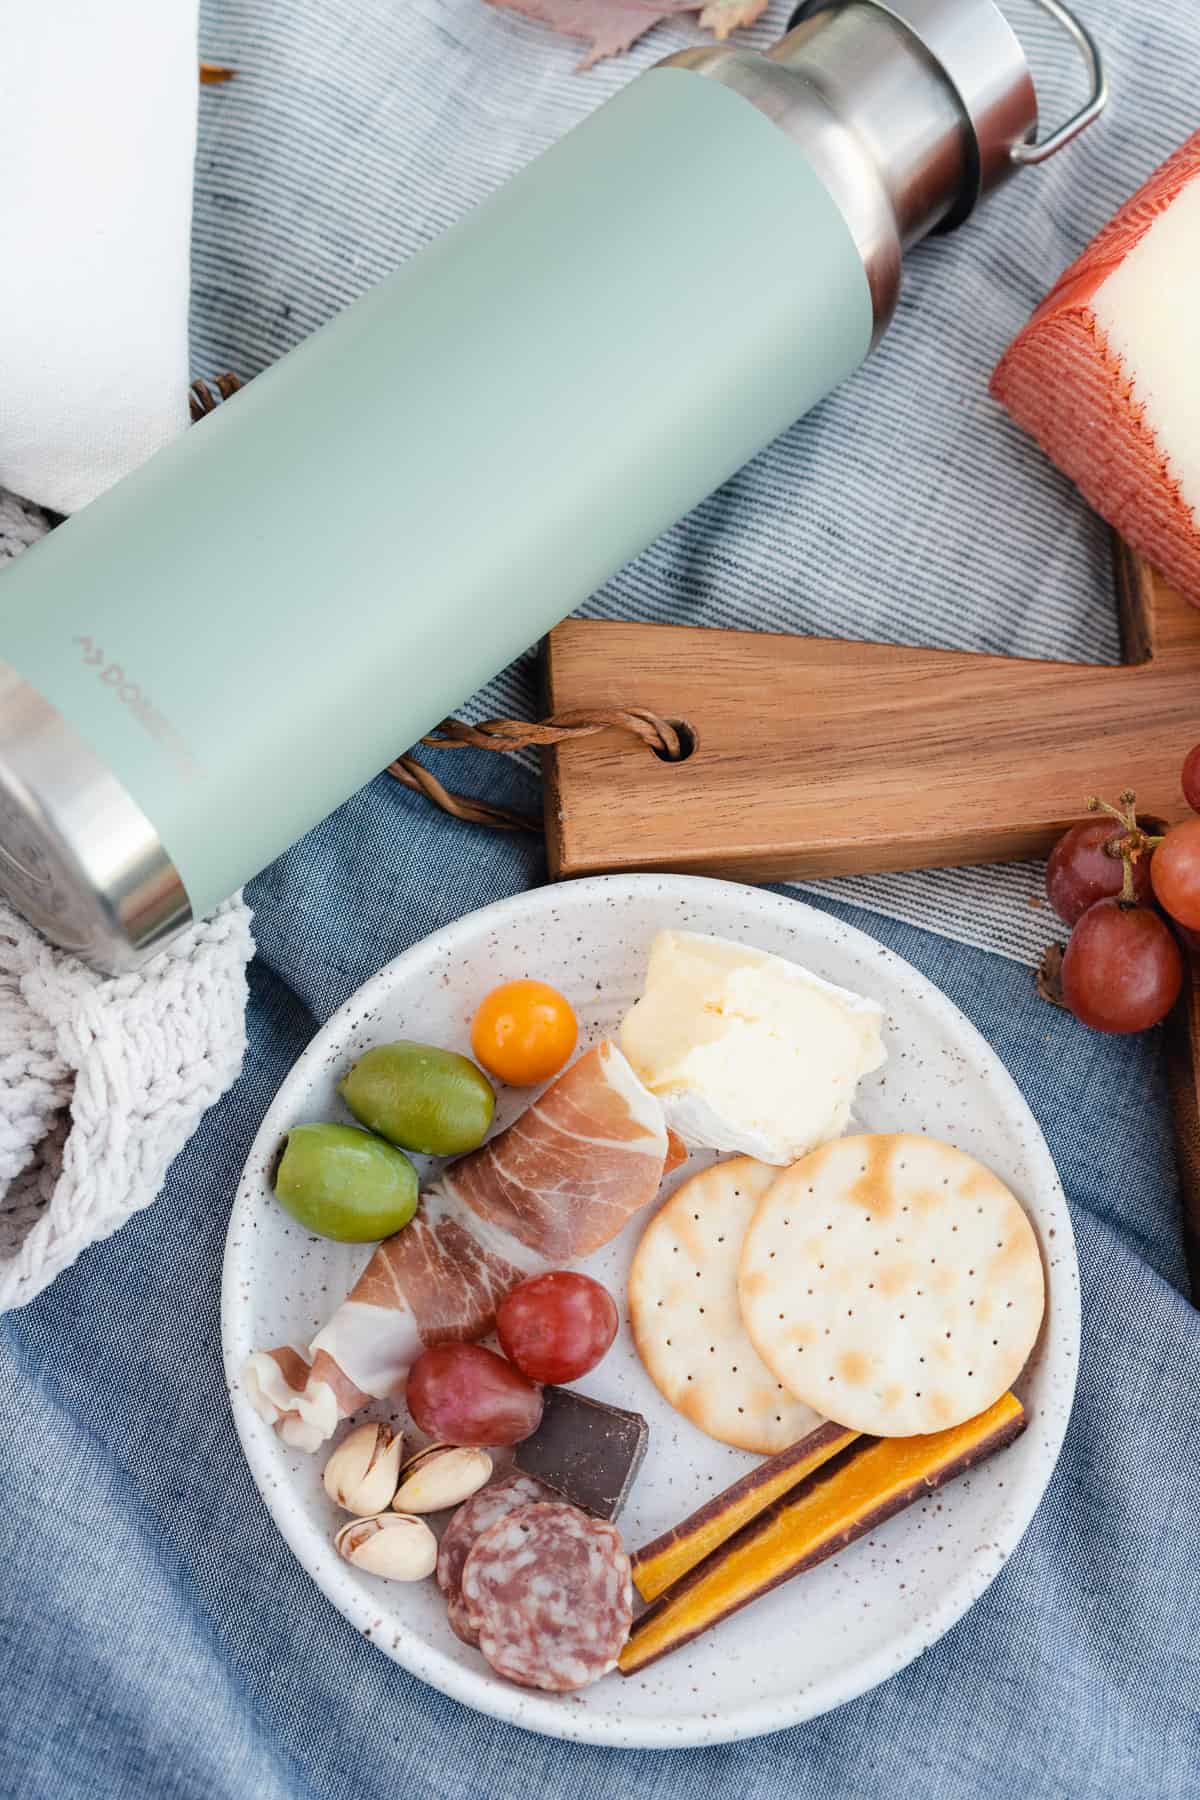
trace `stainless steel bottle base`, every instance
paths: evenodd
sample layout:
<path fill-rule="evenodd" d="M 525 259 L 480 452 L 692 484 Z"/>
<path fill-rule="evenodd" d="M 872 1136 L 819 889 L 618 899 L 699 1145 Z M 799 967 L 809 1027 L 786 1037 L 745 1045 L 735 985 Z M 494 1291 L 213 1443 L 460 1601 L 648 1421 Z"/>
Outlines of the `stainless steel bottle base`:
<path fill-rule="evenodd" d="M 136 968 L 192 921 L 192 908 L 181 878 L 148 819 L 113 774 L 55 709 L 10 666 L 0 661 L 0 892 L 50 941 L 113 973 Z"/>

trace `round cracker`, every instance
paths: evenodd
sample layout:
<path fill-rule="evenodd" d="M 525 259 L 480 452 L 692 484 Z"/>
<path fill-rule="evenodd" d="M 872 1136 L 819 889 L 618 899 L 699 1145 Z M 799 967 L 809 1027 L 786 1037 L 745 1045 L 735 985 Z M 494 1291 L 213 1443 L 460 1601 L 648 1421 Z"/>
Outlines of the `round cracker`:
<path fill-rule="evenodd" d="M 791 1445 L 822 1422 L 811 1409 L 792 1398 L 757 1357 L 740 1317 L 737 1293 L 738 1264 L 744 1233 L 762 1196 L 780 1174 L 780 1169 L 743 1157 L 715 1165 L 686 1181 L 650 1221 L 635 1255 L 628 1287 L 632 1326 L 639 1355 L 651 1379 L 670 1404 L 708 1435 L 738 1448 L 770 1455 Z"/>
<path fill-rule="evenodd" d="M 870 1435 L 896 1437 L 940 1431 L 975 1416 L 995 1402 L 1017 1379 L 1036 1339 L 1044 1308 L 1044 1277 L 1038 1245 L 1028 1217 L 1010 1191 L 992 1172 L 963 1152 L 919 1135 L 871 1135 L 838 1139 L 802 1159 L 770 1185 L 743 1240 L 738 1291 L 744 1323 L 761 1358 L 790 1392 L 834 1421 Z"/>

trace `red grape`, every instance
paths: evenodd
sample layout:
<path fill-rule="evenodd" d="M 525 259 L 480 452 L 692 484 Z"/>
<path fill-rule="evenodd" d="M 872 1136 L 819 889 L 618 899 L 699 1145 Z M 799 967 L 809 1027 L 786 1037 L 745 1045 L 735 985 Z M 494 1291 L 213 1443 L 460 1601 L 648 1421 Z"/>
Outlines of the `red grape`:
<path fill-rule="evenodd" d="M 1168 1013 L 1180 990 L 1183 969 L 1181 952 L 1169 928 L 1158 913 L 1145 905 L 1127 905 L 1109 897 L 1092 905 L 1075 925 L 1062 962 L 1062 987 L 1065 1003 L 1077 1019 L 1096 1030 L 1117 1033 L 1136 1032 L 1157 1024 Z"/>
<path fill-rule="evenodd" d="M 497 1334 L 506 1356 L 534 1381 L 560 1383 L 576 1380 L 595 1367 L 612 1345 L 620 1320 L 615 1302 L 604 1287 L 584 1274 L 559 1271 L 541 1274 L 524 1281 L 507 1296 L 497 1312 Z"/>
<path fill-rule="evenodd" d="M 1187 755 L 1182 768 L 1181 783 L 1185 801 L 1192 810 L 1200 813 L 1200 744 L 1197 744 Z"/>
<path fill-rule="evenodd" d="M 1086 910 L 1098 900 L 1120 894 L 1122 890 L 1124 858 L 1108 854 L 1105 844 L 1128 835 L 1125 826 L 1108 815 L 1074 826 L 1060 838 L 1051 853 L 1046 869 L 1046 889 L 1051 905 L 1066 924 L 1073 926 Z M 1138 900 L 1149 901 L 1151 890 L 1149 856 L 1143 853 L 1133 864 L 1134 893 Z"/>
<path fill-rule="evenodd" d="M 1167 912 L 1181 924 L 1193 929 L 1200 928 L 1200 817 L 1173 827 L 1154 851 L 1151 861 L 1151 875 L 1155 897 Z"/>
<path fill-rule="evenodd" d="M 436 1441 L 460 1445 L 508 1445 L 526 1438 L 539 1427 L 544 1403 L 540 1389 L 493 1351 L 472 1343 L 447 1342 L 423 1350 L 409 1373 L 406 1398 L 409 1410 L 418 1427 Z"/>

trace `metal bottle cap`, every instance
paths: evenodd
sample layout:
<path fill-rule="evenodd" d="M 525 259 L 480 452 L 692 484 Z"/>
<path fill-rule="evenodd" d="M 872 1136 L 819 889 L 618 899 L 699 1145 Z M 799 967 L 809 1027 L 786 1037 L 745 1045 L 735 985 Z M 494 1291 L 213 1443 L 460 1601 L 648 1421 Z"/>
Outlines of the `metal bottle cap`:
<path fill-rule="evenodd" d="M 1108 94 L 1098 51 L 1088 33 L 1061 0 L 1036 0 L 1076 44 L 1090 73 L 1091 91 L 1082 109 L 1039 141 L 1036 93 L 1021 45 L 994 0 L 802 0 L 786 35 L 763 54 L 724 44 L 698 46 L 665 58 L 665 65 L 682 68 L 729 86 L 796 142 L 840 209 L 861 257 L 873 307 L 873 343 L 880 339 L 896 309 L 904 251 L 923 239 L 961 224 L 984 196 L 1024 165 L 1043 162 L 1076 137 L 1104 108 Z"/>
<path fill-rule="evenodd" d="M 10 666 L 0 660 L 0 893 L 49 939 L 111 973 L 134 969 L 192 921 L 191 906 L 181 878 L 152 824 L 116 776 L 57 710 Z"/>
<path fill-rule="evenodd" d="M 1038 104 L 1032 77 L 1019 39 L 993 0 L 804 0 L 791 17 L 790 29 L 819 14 L 873 6 L 906 28 L 928 54 L 957 98 L 968 132 L 969 166 L 956 201 L 937 229 L 950 230 L 970 215 L 978 201 L 1021 167 L 1042 162 L 1076 137 L 1105 108 L 1107 85 L 1098 48 L 1083 23 L 1059 0 L 1036 0 L 1043 10 L 1056 20 L 1075 43 L 1089 72 L 1090 92 L 1084 105 L 1046 138 L 1037 142 Z"/>

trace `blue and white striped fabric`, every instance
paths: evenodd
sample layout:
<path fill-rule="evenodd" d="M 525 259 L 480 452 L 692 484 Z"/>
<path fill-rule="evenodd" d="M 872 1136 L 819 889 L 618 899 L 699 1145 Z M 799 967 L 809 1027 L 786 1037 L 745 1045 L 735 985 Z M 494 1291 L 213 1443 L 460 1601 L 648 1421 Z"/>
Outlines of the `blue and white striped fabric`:
<path fill-rule="evenodd" d="M 1193 0 L 1079 0 L 1105 49 L 1113 80 L 1110 112 L 1085 137 L 1044 168 L 1022 173 L 953 238 L 934 241 L 912 255 L 898 317 L 879 350 L 855 378 L 616 576 L 584 609 L 591 615 L 805 633 L 1079 660 L 1115 661 L 1118 651 L 1106 532 L 985 392 L 989 370 L 1046 288 L 1114 209 L 1198 122 L 1200 27 Z M 203 53 L 238 67 L 237 81 L 203 94 L 195 208 L 193 370 L 255 373 L 435 236 L 640 70 L 699 37 L 692 18 L 658 27 L 625 56 L 576 75 L 581 45 L 477 0 L 204 0 Z M 1031 905 L 1040 871 L 1024 868 L 879 877 L 821 885 L 821 890 L 1009 955 L 1036 961 L 1047 929 Z M 1031 58 L 1047 123 L 1063 119 L 1081 96 L 1084 75 L 1069 44 L 1031 0 L 1004 0 Z M 536 716 L 532 659 L 526 657 L 463 709 L 470 715 Z M 744 41 L 765 46 L 784 31 L 792 0 L 775 0 Z M 354 505 L 330 476 L 330 519 L 312 521 L 317 535 Z M 486 790 L 489 771 L 458 760 L 453 779 Z"/>

